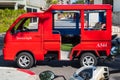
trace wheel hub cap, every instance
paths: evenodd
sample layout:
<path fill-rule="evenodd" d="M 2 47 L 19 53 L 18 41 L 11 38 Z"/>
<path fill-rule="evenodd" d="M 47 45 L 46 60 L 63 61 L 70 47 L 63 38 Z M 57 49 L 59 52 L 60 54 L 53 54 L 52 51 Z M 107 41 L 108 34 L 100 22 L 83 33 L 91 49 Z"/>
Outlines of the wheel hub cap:
<path fill-rule="evenodd" d="M 19 60 L 20 65 L 24 67 L 28 66 L 30 63 L 30 58 L 24 55 L 20 57 Z"/>
<path fill-rule="evenodd" d="M 87 56 L 85 57 L 84 57 L 83 61 L 83 65 L 86 66 L 93 66 L 94 64 L 94 60 L 91 56 Z"/>

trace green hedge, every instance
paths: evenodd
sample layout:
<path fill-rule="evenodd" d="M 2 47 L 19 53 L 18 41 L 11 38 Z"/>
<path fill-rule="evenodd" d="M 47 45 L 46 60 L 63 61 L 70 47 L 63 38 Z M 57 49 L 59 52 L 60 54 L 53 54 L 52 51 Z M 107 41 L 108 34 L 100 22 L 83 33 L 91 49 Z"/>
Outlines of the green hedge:
<path fill-rule="evenodd" d="M 6 32 L 9 28 L 11 24 L 15 21 L 17 17 L 26 12 L 24 11 L 26 10 L 14 10 L 6 9 L 4 10 L 0 10 L 0 34 L 2 32 Z"/>
<path fill-rule="evenodd" d="M 61 50 L 64 51 L 70 51 L 72 49 L 73 45 L 71 44 L 62 44 L 61 46 Z"/>

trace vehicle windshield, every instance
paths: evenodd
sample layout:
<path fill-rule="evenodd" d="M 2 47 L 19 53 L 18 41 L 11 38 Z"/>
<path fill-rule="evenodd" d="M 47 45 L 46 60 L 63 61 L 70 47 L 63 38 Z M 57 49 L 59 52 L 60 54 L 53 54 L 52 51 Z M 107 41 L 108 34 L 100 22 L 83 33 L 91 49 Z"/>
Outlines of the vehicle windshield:
<path fill-rule="evenodd" d="M 19 32 L 30 32 L 30 31 L 33 31 L 34 32 L 34 31 L 38 31 L 38 23 L 39 22 L 38 19 L 39 19 L 38 17 L 27 17 L 27 18 L 24 18 L 20 20 L 14 27 L 11 31 L 12 34 L 14 34 Z M 35 19 L 37 19 L 36 21 Z M 34 20 L 35 20 L 35 21 Z"/>

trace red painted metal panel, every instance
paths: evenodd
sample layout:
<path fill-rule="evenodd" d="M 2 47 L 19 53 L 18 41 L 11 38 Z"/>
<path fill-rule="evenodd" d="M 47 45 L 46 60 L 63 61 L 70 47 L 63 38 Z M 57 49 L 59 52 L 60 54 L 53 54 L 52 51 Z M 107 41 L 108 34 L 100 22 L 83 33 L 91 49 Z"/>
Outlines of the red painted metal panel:
<path fill-rule="evenodd" d="M 81 38 L 81 42 L 76 46 L 72 49 L 70 57 L 72 59 L 73 52 L 76 50 L 79 50 L 79 52 L 83 50 L 95 50 L 93 51 L 102 50 L 106 50 L 108 55 L 110 54 L 111 44 L 111 29 L 112 23 L 111 16 L 112 12 L 111 14 L 112 7 L 109 5 L 83 5 L 77 4 L 79 5 L 52 5 L 48 10 L 43 13 L 27 13 L 20 16 L 11 26 L 7 32 L 5 38 L 5 45 L 3 51 L 4 55 L 4 59 L 7 60 L 14 60 L 14 59 L 16 55 L 19 51 L 30 51 L 34 56 L 36 60 L 44 60 L 44 53 L 45 55 L 47 51 L 58 51 L 59 56 L 60 58 L 60 51 L 61 39 L 60 34 L 53 34 L 52 31 L 53 20 L 52 13 L 53 10 L 78 10 L 80 11 L 81 19 L 81 35 L 80 33 Z M 106 23 L 107 29 L 104 31 L 100 31 L 96 30 L 92 31 L 88 31 L 84 30 L 84 10 L 106 10 L 107 12 Z M 27 17 L 34 17 L 36 16 L 40 18 L 39 27 L 39 28 L 38 32 L 29 32 L 19 33 L 16 35 L 12 35 L 11 32 L 12 29 L 22 18 Z M 29 39 L 23 40 L 19 39 L 22 37 L 29 37 Z"/>

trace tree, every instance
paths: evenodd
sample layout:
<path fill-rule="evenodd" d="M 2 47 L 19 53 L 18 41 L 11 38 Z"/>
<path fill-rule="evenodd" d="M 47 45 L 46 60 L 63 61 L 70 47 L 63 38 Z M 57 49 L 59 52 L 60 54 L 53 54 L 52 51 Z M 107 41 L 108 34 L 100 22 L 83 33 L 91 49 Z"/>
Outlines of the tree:
<path fill-rule="evenodd" d="M 72 4 L 84 4 L 84 0 L 77 0 L 77 1 Z"/>
<path fill-rule="evenodd" d="M 52 0 L 51 4 L 57 4 L 58 2 L 58 0 Z"/>
<path fill-rule="evenodd" d="M 47 6 L 48 7 L 52 4 L 57 4 L 58 2 L 58 0 L 46 0 Z"/>

